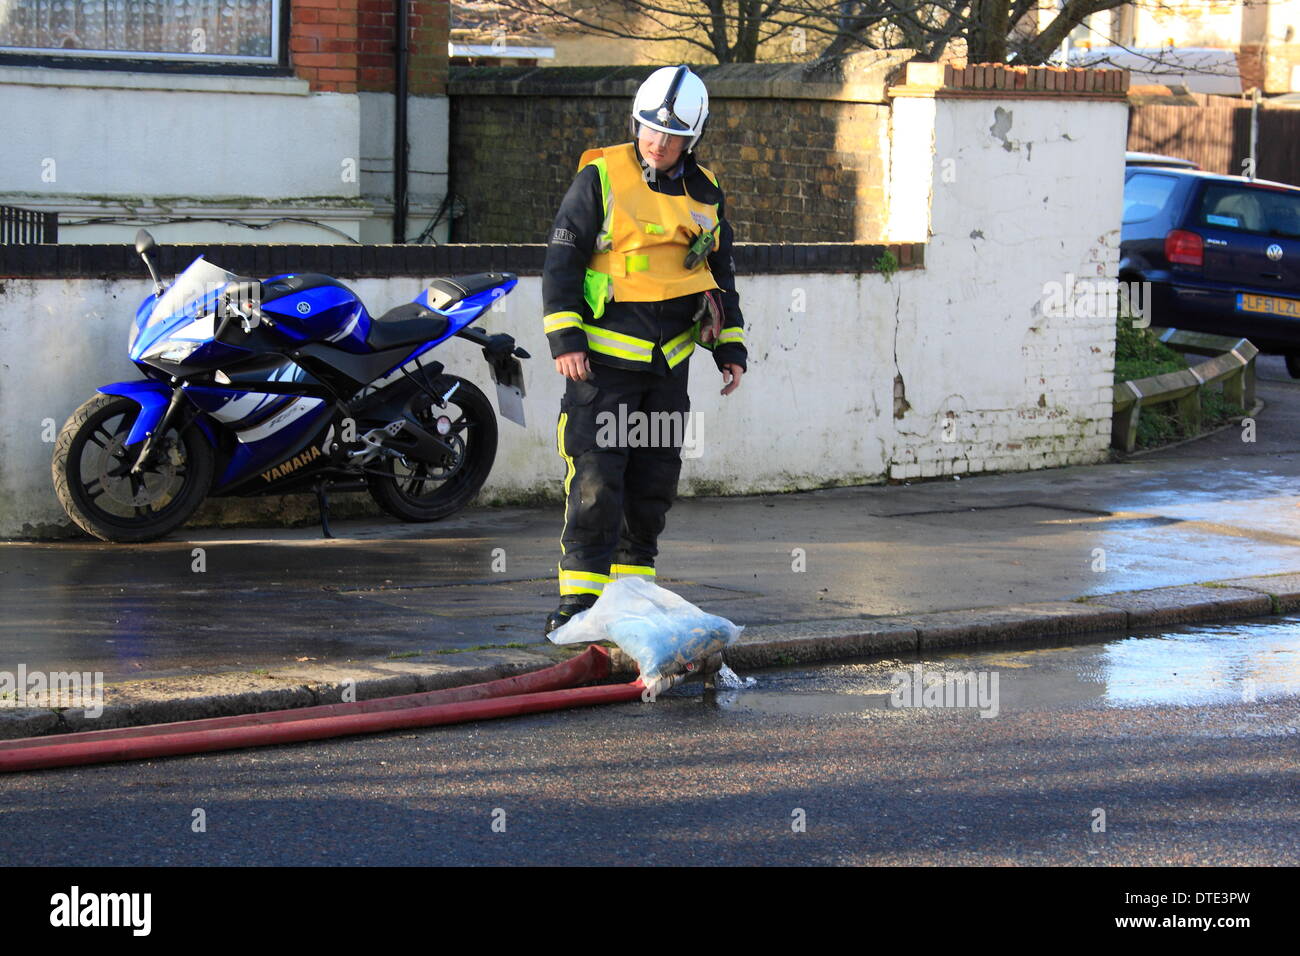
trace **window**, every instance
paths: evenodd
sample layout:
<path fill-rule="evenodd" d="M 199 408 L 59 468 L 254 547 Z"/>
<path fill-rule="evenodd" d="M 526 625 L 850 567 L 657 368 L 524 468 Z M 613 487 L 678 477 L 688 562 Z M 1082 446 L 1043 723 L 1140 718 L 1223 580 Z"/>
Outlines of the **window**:
<path fill-rule="evenodd" d="M 1173 191 L 1177 181 L 1174 177 L 1164 175 L 1144 173 L 1136 173 L 1129 177 L 1125 184 L 1122 222 L 1126 224 L 1151 219 L 1163 209 Z"/>
<path fill-rule="evenodd" d="M 131 58 L 197 62 L 262 63 L 275 64 L 279 58 L 281 0 L 0 0 L 0 53 L 35 53 L 66 57 Z"/>
<path fill-rule="evenodd" d="M 1206 228 L 1227 229 L 1285 238 L 1300 238 L 1300 192 L 1226 184 L 1208 184 L 1202 197 L 1196 223 Z"/>

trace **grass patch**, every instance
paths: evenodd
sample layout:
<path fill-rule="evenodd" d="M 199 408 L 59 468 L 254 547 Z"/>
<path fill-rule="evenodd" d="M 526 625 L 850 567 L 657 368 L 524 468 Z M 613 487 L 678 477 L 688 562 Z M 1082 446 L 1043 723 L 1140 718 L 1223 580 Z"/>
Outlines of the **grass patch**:
<path fill-rule="evenodd" d="M 1118 383 L 1184 369 L 1188 367 L 1184 358 L 1160 341 L 1150 328 L 1133 328 L 1133 317 L 1121 316 L 1117 322 L 1114 381 Z"/>
<path fill-rule="evenodd" d="M 873 267 L 888 281 L 898 271 L 900 264 L 893 251 L 887 248 L 881 254 L 876 260 Z"/>
<path fill-rule="evenodd" d="M 1201 427 L 1199 432 L 1192 432 L 1178 415 L 1174 403 L 1144 406 L 1139 417 L 1136 442 L 1136 449 L 1148 449 L 1186 439 L 1215 429 L 1246 414 L 1246 410 L 1224 398 L 1221 388 L 1213 387 L 1201 390 Z M 1117 320 L 1114 382 L 1119 383 L 1182 370 L 1190 367 L 1183 356 L 1163 344 L 1150 328 L 1134 328 L 1132 316 L 1122 316 Z"/>

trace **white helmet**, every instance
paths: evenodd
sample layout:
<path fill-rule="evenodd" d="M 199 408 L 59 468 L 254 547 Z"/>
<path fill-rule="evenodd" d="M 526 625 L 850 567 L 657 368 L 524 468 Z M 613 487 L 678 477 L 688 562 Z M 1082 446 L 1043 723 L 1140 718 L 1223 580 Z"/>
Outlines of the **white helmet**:
<path fill-rule="evenodd" d="M 708 114 L 708 95 L 703 81 L 686 66 L 664 67 L 651 74 L 638 89 L 632 108 L 630 125 L 632 137 L 637 138 L 640 124 L 665 133 L 692 137 L 684 150 L 691 153 L 701 137 Z"/>

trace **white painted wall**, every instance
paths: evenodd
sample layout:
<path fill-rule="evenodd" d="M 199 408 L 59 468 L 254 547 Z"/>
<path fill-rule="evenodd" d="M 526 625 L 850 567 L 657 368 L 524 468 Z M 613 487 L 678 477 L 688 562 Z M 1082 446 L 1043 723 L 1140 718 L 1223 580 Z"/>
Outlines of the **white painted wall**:
<path fill-rule="evenodd" d="M 427 97 L 410 96 L 408 100 L 408 207 L 407 240 L 415 240 L 436 214 L 446 191 L 448 179 L 450 105 L 447 96 Z M 393 243 L 392 223 L 394 115 L 395 95 L 380 93 L 360 93 L 359 98 L 361 113 L 360 138 L 361 196 L 376 212 L 375 218 L 363 223 L 360 238 L 365 243 Z M 433 233 L 434 241 L 443 242 L 449 236 L 450 215 L 446 214 Z"/>
<path fill-rule="evenodd" d="M 1109 442 L 1113 320 L 1059 318 L 1043 314 L 1048 283 L 1114 274 L 1117 263 L 1126 119 L 1124 104 L 997 99 L 932 99 L 933 134 L 909 130 L 909 157 L 936 170 L 934 185 L 896 192 L 896 202 L 930 203 L 929 210 L 896 210 L 911 230 L 928 221 L 926 269 L 893 274 L 740 277 L 739 288 L 747 322 L 750 371 L 736 394 L 720 397 L 721 379 L 705 351 L 692 358 L 692 404 L 701 417 L 701 455 L 684 461 L 682 491 L 760 492 L 996 470 L 1019 470 L 1105 460 Z M 42 441 L 42 422 L 59 425 L 99 384 L 136 376 L 124 353 L 130 316 L 149 283 L 0 279 L 0 536 L 31 534 L 63 519 L 49 482 L 50 445 Z M 498 499 L 547 490 L 558 497 L 563 468 L 554 446 L 561 385 L 541 330 L 540 278 L 528 277 L 483 324 L 513 334 L 535 357 L 526 364 L 528 428 L 502 421 L 499 457 L 485 493 Z M 423 285 L 420 278 L 362 279 L 353 285 L 375 313 L 413 297 Z M 456 339 L 436 352 L 441 362 L 491 391 L 479 349 Z"/>
<path fill-rule="evenodd" d="M 4 109 L 6 134 L 0 137 L 0 203 L 60 213 L 62 243 L 129 242 L 139 224 L 112 223 L 73 225 L 76 221 L 104 217 L 231 219 L 267 227 L 255 229 L 216 221 L 150 225 L 159 242 L 263 242 L 310 243 L 391 242 L 392 96 L 309 92 L 307 82 L 291 77 L 212 77 L 0 66 L 0 107 Z M 446 184 L 449 109 L 446 97 L 412 97 L 409 130 L 411 147 L 410 222 L 417 235 L 437 209 Z"/>
<path fill-rule="evenodd" d="M 1050 283 L 1066 284 L 1068 275 L 1092 280 L 1117 274 L 1127 109 L 1123 103 L 998 98 L 936 100 L 934 180 L 925 276 L 909 317 L 900 319 L 893 353 L 909 407 L 899 420 L 891 474 L 903 478 L 989 470 L 1011 470 L 1101 459 L 1108 445 L 1114 346 L 1114 318 L 1067 318 L 1043 314 Z"/>

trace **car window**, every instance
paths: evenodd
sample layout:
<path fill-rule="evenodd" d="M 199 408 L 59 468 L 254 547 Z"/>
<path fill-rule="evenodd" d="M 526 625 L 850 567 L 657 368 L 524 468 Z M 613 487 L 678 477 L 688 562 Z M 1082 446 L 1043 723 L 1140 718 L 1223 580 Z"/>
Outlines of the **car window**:
<path fill-rule="evenodd" d="M 1125 185 L 1122 223 L 1140 222 L 1152 218 L 1162 210 L 1172 194 L 1177 182 L 1175 177 L 1150 173 L 1136 173 L 1129 177 Z"/>
<path fill-rule="evenodd" d="M 1207 185 L 1200 202 L 1196 223 L 1207 228 L 1226 229 L 1280 237 L 1300 238 L 1300 193 L 1225 183 L 1212 183 Z"/>

